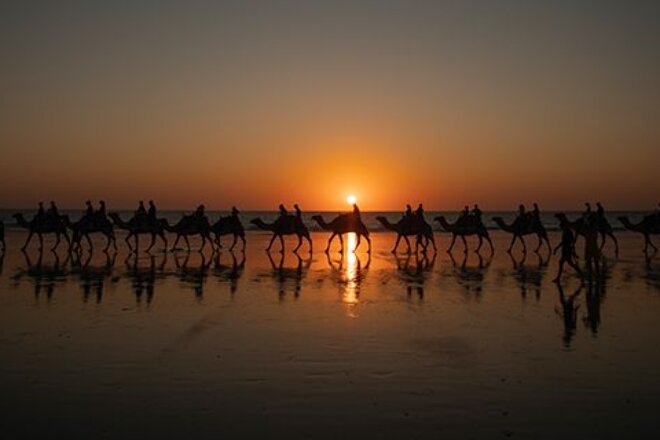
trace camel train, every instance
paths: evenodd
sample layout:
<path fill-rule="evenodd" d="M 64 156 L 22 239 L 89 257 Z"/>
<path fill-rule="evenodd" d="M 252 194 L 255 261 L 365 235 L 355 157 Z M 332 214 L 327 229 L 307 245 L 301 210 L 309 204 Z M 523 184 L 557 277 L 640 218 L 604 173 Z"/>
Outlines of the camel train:
<path fill-rule="evenodd" d="M 96 210 L 88 200 L 86 213 L 74 223 L 65 215 L 60 215 L 54 201 L 46 211 L 41 202 L 37 212 L 30 221 L 19 213 L 13 214 L 17 225 L 29 233 L 21 250 L 26 249 L 35 235 L 39 241 L 39 249 L 43 250 L 43 235 L 55 235 L 54 251 L 63 240 L 71 251 L 81 250 L 83 241 L 87 243 L 88 249 L 93 250 L 92 234 L 99 234 L 105 237 L 106 243 L 104 250 L 117 249 L 115 230 L 126 230 L 125 242 L 131 252 L 138 253 L 141 235 L 151 239 L 146 251 L 151 252 L 158 238 L 168 251 L 168 233 L 175 234 L 174 244 L 169 250 L 174 251 L 182 238 L 187 250 L 191 250 L 190 237 L 198 236 L 201 240 L 201 252 L 208 242 L 213 250 L 222 248 L 221 237 L 230 235 L 234 238 L 228 249 L 233 250 L 240 239 L 243 252 L 246 246 L 246 234 L 237 209 L 233 207 L 229 216 L 220 217 L 213 225 L 206 215 L 204 204 L 200 205 L 193 213 L 183 216 L 176 224 L 170 224 L 167 219 L 159 218 L 153 201 L 149 201 L 148 210 L 141 201 L 138 208 L 130 219 L 124 221 L 118 213 L 106 213 L 105 204 L 102 200 Z M 414 212 L 409 204 L 400 218 L 394 223 L 384 216 L 375 217 L 384 229 L 396 233 L 396 240 L 391 252 L 397 253 L 402 239 L 406 244 L 406 253 L 413 253 L 410 238 L 415 239 L 414 252 L 427 252 L 430 247 L 437 252 L 433 228 L 425 218 L 422 204 Z M 451 234 L 452 240 L 446 251 L 452 253 L 457 237 L 462 240 L 464 253 L 469 252 L 466 237 L 476 236 L 479 242 L 475 250 L 479 254 L 484 242 L 488 243 L 491 257 L 494 253 L 494 246 L 477 204 L 471 210 L 467 205 L 452 224 L 443 215 L 435 218 L 441 230 Z M 521 204 L 516 217 L 510 224 L 498 216 L 491 218 L 495 225 L 504 232 L 513 235 L 507 251 L 511 252 L 519 240 L 523 253 L 527 253 L 526 236 L 536 236 L 538 242 L 534 250 L 537 254 L 544 245 L 552 252 L 546 229 L 542 222 L 538 205 L 534 204 L 533 210 L 527 212 Z M 300 208 L 295 204 L 295 213 L 290 213 L 280 204 L 278 218 L 270 224 L 257 217 L 249 222 L 257 229 L 273 233 L 266 251 L 271 250 L 275 241 L 279 239 L 281 253 L 285 250 L 284 236 L 295 236 L 298 240 L 294 252 L 298 251 L 305 240 L 312 254 L 312 241 L 308 227 L 304 223 Z M 328 222 L 320 214 L 311 217 L 321 230 L 331 232 L 324 251 L 328 253 L 335 238 L 339 239 L 341 254 L 345 249 L 343 235 L 353 232 L 357 238 L 355 250 L 359 248 L 364 238 L 371 253 L 370 231 L 362 219 L 357 205 L 353 205 L 353 212 L 339 214 Z M 601 238 L 599 247 L 601 251 L 608 241 L 612 242 L 618 256 L 619 245 L 601 204 L 593 211 L 587 202 L 585 214 L 574 220 L 569 220 L 563 212 L 554 214 L 560 224 L 571 229 L 575 237 L 597 235 Z M 647 215 L 638 223 L 632 223 L 626 216 L 618 218 L 625 229 L 642 234 L 645 242 L 644 251 L 658 251 L 650 236 L 660 234 L 660 208 Z M 4 252 L 4 224 L 0 221 L 0 244 Z"/>

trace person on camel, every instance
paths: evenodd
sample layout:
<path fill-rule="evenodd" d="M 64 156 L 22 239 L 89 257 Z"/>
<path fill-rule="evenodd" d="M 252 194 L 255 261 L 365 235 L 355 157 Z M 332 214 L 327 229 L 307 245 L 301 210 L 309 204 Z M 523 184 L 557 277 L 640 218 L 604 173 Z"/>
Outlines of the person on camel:
<path fill-rule="evenodd" d="M 231 212 L 231 216 L 235 218 L 238 218 L 239 213 L 240 213 L 238 209 L 234 206 L 233 205 Z"/>
<path fill-rule="evenodd" d="M 279 215 L 282 219 L 283 218 L 289 215 L 288 211 L 283 204 L 280 204 L 279 207 Z"/>
<path fill-rule="evenodd" d="M 90 200 L 85 201 L 86 205 L 85 217 L 90 218 L 94 215 L 94 209 Z"/>
<path fill-rule="evenodd" d="M 147 216 L 150 223 L 155 224 L 157 217 L 157 210 L 153 200 L 149 200 L 149 208 L 147 212 Z"/>
<path fill-rule="evenodd" d="M 518 215 L 514 221 L 514 225 L 525 225 L 527 221 L 527 213 L 524 205 L 520 203 L 518 211 Z"/>
<path fill-rule="evenodd" d="M 135 212 L 135 216 L 137 217 L 141 217 L 146 216 L 147 213 L 145 208 L 144 203 L 141 199 L 139 202 L 139 204 L 138 208 Z"/>
<path fill-rule="evenodd" d="M 198 219 L 202 219 L 205 215 L 205 206 L 204 204 L 200 204 L 196 209 L 195 214 L 194 212 L 194 217 Z"/>
<path fill-rule="evenodd" d="M 38 223 L 43 223 L 43 222 L 46 218 L 46 214 L 43 206 L 43 202 L 40 201 L 38 204 L 38 210 L 36 215 L 35 218 Z"/>
<path fill-rule="evenodd" d="M 302 219 L 302 213 L 298 205 L 299 204 L 294 204 L 294 208 L 295 210 L 296 216 L 299 220 Z"/>
<path fill-rule="evenodd" d="M 54 201 L 50 201 L 50 206 L 46 213 L 46 215 L 50 218 L 54 220 L 59 220 L 60 216 L 59 211 Z"/>
<path fill-rule="evenodd" d="M 538 205 L 535 201 L 533 204 L 533 209 L 531 213 L 531 217 L 533 221 L 537 224 L 541 225 L 541 217 L 540 210 Z"/>
<path fill-rule="evenodd" d="M 457 225 L 464 225 L 468 222 L 470 221 L 470 210 L 468 205 L 465 205 L 458 218 L 456 222 Z"/>
<path fill-rule="evenodd" d="M 583 218 L 586 220 L 590 219 L 593 213 L 591 206 L 589 202 L 585 202 L 585 206 L 586 208 L 584 212 L 583 213 Z"/>
<path fill-rule="evenodd" d="M 473 208 L 472 213 L 476 221 L 480 224 L 482 221 L 482 212 L 478 205 L 479 204 L 475 204 Z"/>
<path fill-rule="evenodd" d="M 100 200 L 99 203 L 99 207 L 97 211 L 96 212 L 97 217 L 100 219 L 105 219 L 106 217 L 107 212 L 106 208 L 106 204 L 104 200 Z"/>
<path fill-rule="evenodd" d="M 353 209 L 352 214 L 354 219 L 357 220 L 361 220 L 361 214 L 357 204 L 355 202 L 353 205 Z"/>

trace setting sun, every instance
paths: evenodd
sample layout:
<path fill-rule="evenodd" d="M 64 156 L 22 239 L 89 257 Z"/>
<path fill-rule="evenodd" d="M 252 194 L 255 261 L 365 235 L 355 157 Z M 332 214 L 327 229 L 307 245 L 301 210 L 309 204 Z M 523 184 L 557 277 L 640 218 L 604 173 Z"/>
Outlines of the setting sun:
<path fill-rule="evenodd" d="M 351 205 L 355 204 L 357 201 L 357 199 L 355 195 L 351 194 L 352 195 L 348 195 L 346 199 L 347 203 Z"/>

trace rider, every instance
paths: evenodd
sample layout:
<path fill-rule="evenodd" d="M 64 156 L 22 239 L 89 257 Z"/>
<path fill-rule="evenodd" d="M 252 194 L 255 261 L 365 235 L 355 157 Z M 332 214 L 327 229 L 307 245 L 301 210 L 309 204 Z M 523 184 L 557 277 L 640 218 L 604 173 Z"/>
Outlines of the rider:
<path fill-rule="evenodd" d="M 156 207 L 153 201 L 154 200 L 149 200 L 149 208 L 147 214 L 148 218 L 150 221 L 154 221 L 155 220 L 157 215 L 156 212 Z"/>
<path fill-rule="evenodd" d="M 533 209 L 531 215 L 532 215 L 532 219 L 538 224 L 541 224 L 540 210 L 538 205 L 535 201 L 533 204 Z"/>
<path fill-rule="evenodd" d="M 296 217 L 299 219 L 303 218 L 302 217 L 302 213 L 298 205 L 299 204 L 294 204 L 294 208 L 296 213 Z"/>
<path fill-rule="evenodd" d="M 240 212 L 239 211 L 235 206 L 233 206 L 231 212 L 231 216 L 236 218 Z"/>
<path fill-rule="evenodd" d="M 473 208 L 472 213 L 475 219 L 480 223 L 482 219 L 482 212 L 478 205 L 479 204 L 475 204 Z"/>
<path fill-rule="evenodd" d="M 139 202 L 139 206 L 135 213 L 136 218 L 137 217 L 146 215 L 146 210 L 144 204 L 144 203 L 141 199 Z"/>
<path fill-rule="evenodd" d="M 86 211 L 85 216 L 88 217 L 92 217 L 94 213 L 94 208 L 93 210 L 92 202 L 89 200 L 87 200 L 86 203 Z"/>
<path fill-rule="evenodd" d="M 593 212 L 592 211 L 591 206 L 589 202 L 585 202 L 585 206 L 586 208 L 583 214 L 583 218 L 586 219 L 592 218 L 591 217 Z"/>
<path fill-rule="evenodd" d="M 105 218 L 106 216 L 106 204 L 104 200 L 100 200 L 99 203 L 99 208 L 96 213 L 99 218 Z"/>
<path fill-rule="evenodd" d="M 284 217 L 288 215 L 288 211 L 287 210 L 283 204 L 280 204 L 279 207 L 279 213 L 280 217 Z"/>
<path fill-rule="evenodd" d="M 457 220 L 457 224 L 465 224 L 468 220 L 469 222 L 469 215 L 470 211 L 468 205 L 465 205 L 459 216 Z"/>
<path fill-rule="evenodd" d="M 204 217 L 205 213 L 205 208 L 204 204 L 200 204 L 196 209 L 194 216 L 200 219 Z"/>
<path fill-rule="evenodd" d="M 36 217 L 37 222 L 41 223 L 45 219 L 46 215 L 43 205 L 43 202 L 40 201 L 38 204 L 38 209 L 37 213 L 35 217 Z"/>
<path fill-rule="evenodd" d="M 421 203 L 419 203 L 418 207 L 415 212 L 416 217 L 420 220 L 424 220 L 424 211 L 423 204 Z"/>
<path fill-rule="evenodd" d="M 599 202 L 597 202 L 596 205 L 597 206 L 596 213 L 596 218 L 599 220 L 597 221 L 601 221 L 605 219 L 605 211 L 603 205 Z"/>
<path fill-rule="evenodd" d="M 361 217 L 361 214 L 359 209 L 356 203 L 354 203 L 353 206 L 353 212 L 352 212 L 354 219 L 358 219 L 358 221 Z"/>
<path fill-rule="evenodd" d="M 47 212 L 46 211 L 46 215 L 54 219 L 59 219 L 59 212 L 57 207 L 54 201 L 50 201 L 50 206 Z"/>

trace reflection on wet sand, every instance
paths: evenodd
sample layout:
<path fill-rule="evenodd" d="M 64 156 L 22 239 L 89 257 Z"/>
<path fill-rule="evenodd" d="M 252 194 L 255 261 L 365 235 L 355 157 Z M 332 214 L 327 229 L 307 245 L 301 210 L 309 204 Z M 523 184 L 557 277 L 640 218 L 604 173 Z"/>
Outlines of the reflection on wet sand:
<path fill-rule="evenodd" d="M 463 294 L 468 298 L 474 296 L 475 299 L 480 299 L 484 288 L 484 280 L 488 270 L 493 260 L 492 257 L 485 258 L 481 253 L 475 252 L 473 255 L 478 259 L 475 265 L 470 264 L 470 254 L 463 253 L 463 257 L 459 264 L 452 253 L 448 254 L 452 264 L 450 272 L 444 271 L 442 275 L 451 275 L 463 289 Z"/>
<path fill-rule="evenodd" d="M 37 301 L 41 295 L 42 291 L 45 291 L 47 300 L 50 301 L 52 298 L 57 286 L 65 283 L 68 272 L 66 268 L 70 258 L 68 253 L 62 261 L 56 251 L 39 251 L 35 262 L 26 251 L 21 251 L 25 260 L 25 267 L 18 269 L 12 277 L 15 288 L 24 280 L 27 280 L 33 284 L 34 288 L 33 293 Z M 44 253 L 51 257 L 44 261 Z"/>
<path fill-rule="evenodd" d="M 557 314 L 562 317 L 564 329 L 563 338 L 564 346 L 569 348 L 576 331 L 577 313 L 580 306 L 576 304 L 576 300 L 585 284 L 581 283 L 579 285 L 571 295 L 565 296 L 564 289 L 560 283 L 556 283 L 561 309 L 556 309 Z"/>
<path fill-rule="evenodd" d="M 70 275 L 78 279 L 80 285 L 83 292 L 83 301 L 87 302 L 93 293 L 97 304 L 101 303 L 103 298 L 104 286 L 107 280 L 112 278 L 114 268 L 117 257 L 117 251 L 104 253 L 105 257 L 105 261 L 101 265 L 92 264 L 93 253 L 89 252 L 83 261 L 82 254 L 73 254 L 71 260 Z"/>
<path fill-rule="evenodd" d="M 288 284 L 293 284 L 292 288 L 294 300 L 299 297 L 302 289 L 302 282 L 307 273 L 312 261 L 312 256 L 310 253 L 304 260 L 297 251 L 292 253 L 296 260 L 296 265 L 288 268 L 285 264 L 286 257 L 284 253 L 277 253 L 279 260 L 277 264 L 270 251 L 266 251 L 272 270 L 271 274 L 276 281 L 278 292 L 278 296 L 280 301 L 284 300 L 287 294 Z"/>
<path fill-rule="evenodd" d="M 399 277 L 406 285 L 407 293 L 407 297 L 411 299 L 414 293 L 420 301 L 424 299 L 424 288 L 427 281 L 432 275 L 438 253 L 433 251 L 430 259 L 427 252 L 421 252 L 413 255 L 409 254 L 405 256 L 395 255 L 397 266 L 397 273 Z"/>
<path fill-rule="evenodd" d="M 530 257 L 529 265 L 527 261 L 528 257 L 528 253 L 523 253 L 521 258 L 517 259 L 512 253 L 508 253 L 513 266 L 513 275 L 520 290 L 521 298 L 525 300 L 530 289 L 532 291 L 537 301 L 540 299 L 543 279 L 546 273 L 550 258 L 549 254 L 544 257 L 540 252 L 535 252 L 536 258 L 534 262 L 534 257 Z"/>
<path fill-rule="evenodd" d="M 347 252 L 339 254 L 339 259 L 333 260 L 329 254 L 326 254 L 328 264 L 332 270 L 332 275 L 340 289 L 340 293 L 341 301 L 346 311 L 347 316 L 354 318 L 358 317 L 357 310 L 361 291 L 361 287 L 371 263 L 371 252 L 367 253 L 367 259 L 364 265 L 355 251 L 357 240 L 355 233 L 349 233 L 347 236 Z"/>
<path fill-rule="evenodd" d="M 215 253 L 214 264 L 212 270 L 213 276 L 218 279 L 219 282 L 228 282 L 230 289 L 230 294 L 233 296 L 236 292 L 238 288 L 238 281 L 241 277 L 245 269 L 246 256 L 244 251 L 240 251 L 240 262 L 235 251 L 230 250 L 228 253 L 231 259 L 231 265 L 223 264 L 221 261 L 223 252 L 219 251 Z"/>

